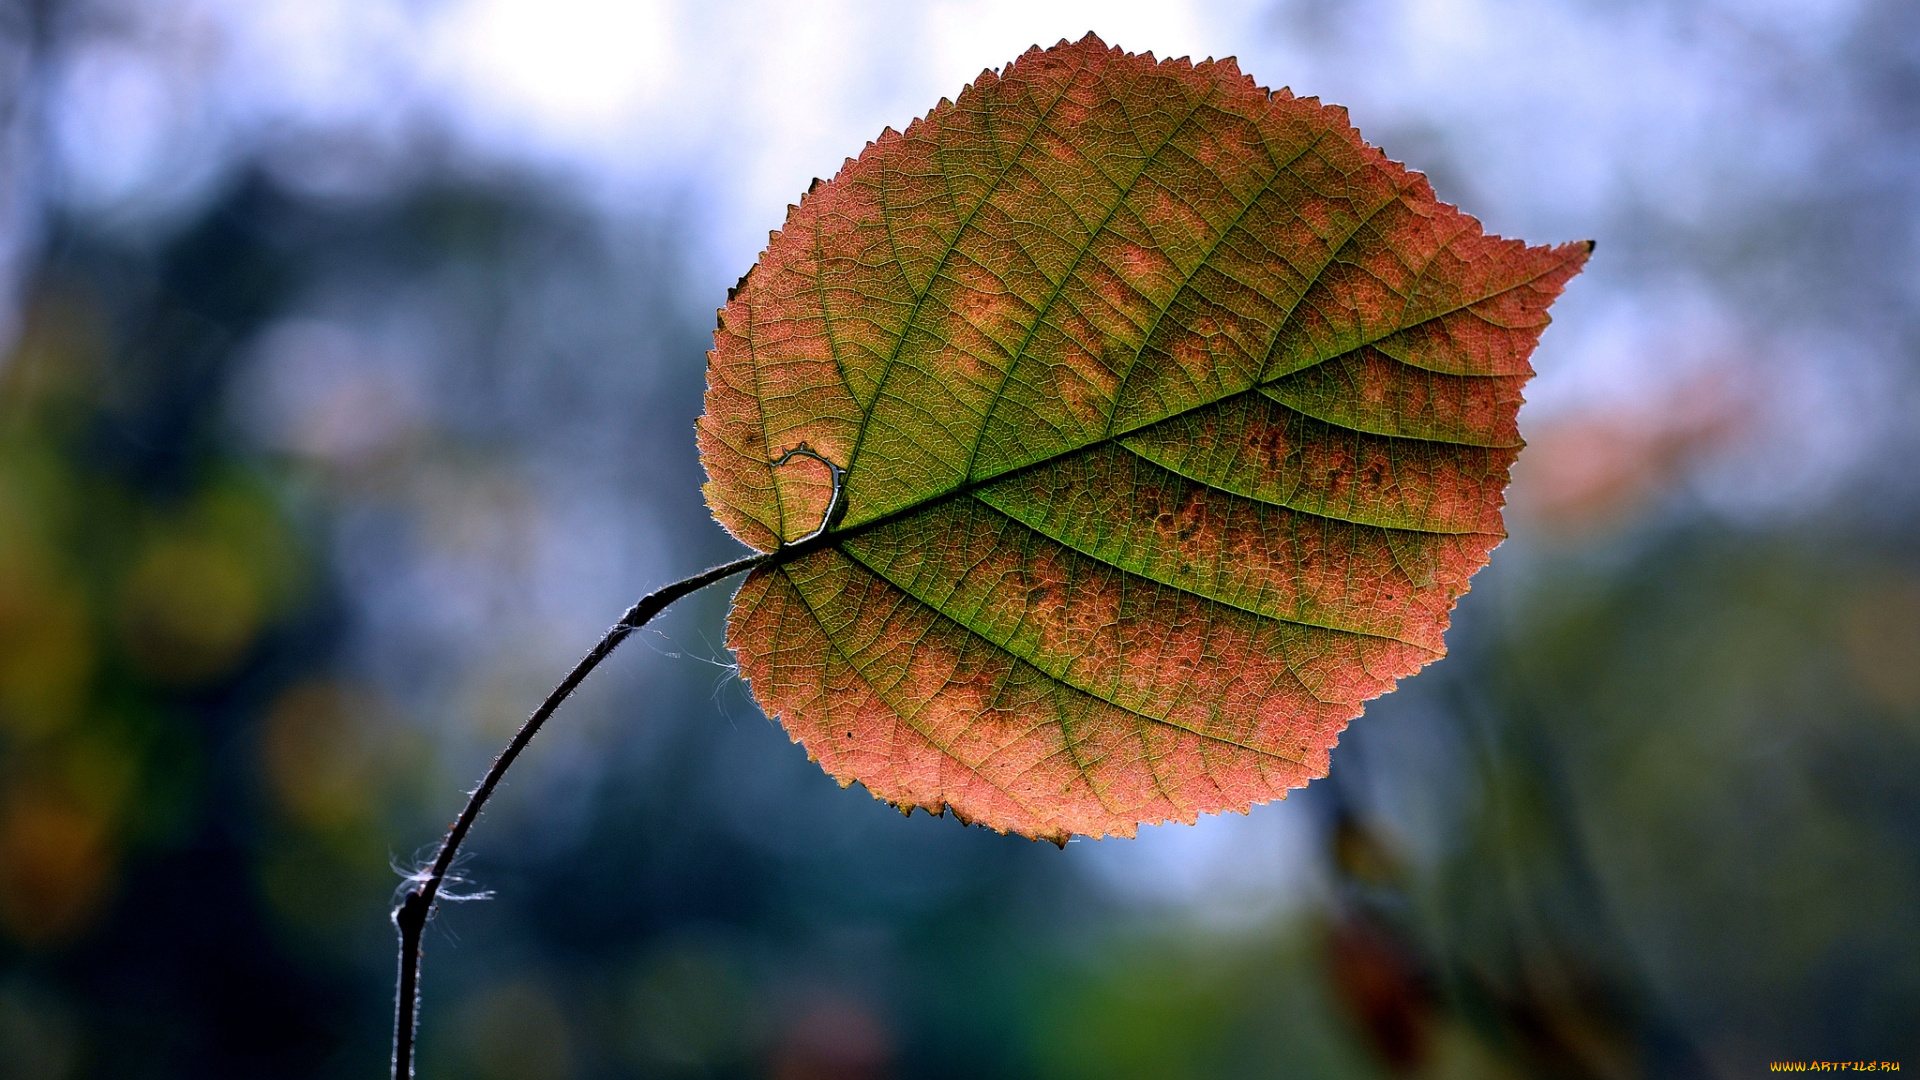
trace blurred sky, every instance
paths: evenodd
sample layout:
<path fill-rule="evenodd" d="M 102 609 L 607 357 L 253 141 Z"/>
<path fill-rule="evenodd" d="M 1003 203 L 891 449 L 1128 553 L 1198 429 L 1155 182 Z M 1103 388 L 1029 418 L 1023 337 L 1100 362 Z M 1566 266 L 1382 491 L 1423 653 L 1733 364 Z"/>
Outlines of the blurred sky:
<path fill-rule="evenodd" d="M 1258 81 L 1348 105 L 1362 131 L 1499 232 L 1537 242 L 1601 238 L 1601 257 L 1560 310 L 1568 325 L 1548 336 L 1530 417 L 1623 404 L 1653 428 L 1706 422 L 1670 416 L 1674 397 L 1717 392 L 1715 407 L 1761 418 L 1769 433 L 1765 465 L 1721 470 L 1715 489 L 1724 504 L 1764 516 L 1842 481 L 1913 402 L 1862 354 L 1877 347 L 1817 318 L 1780 321 L 1712 279 L 1718 270 L 1653 246 L 1617 246 L 1623 214 L 1670 228 L 1675 239 L 1818 199 L 1839 144 L 1873 137 L 1844 71 L 1864 27 L 1858 0 L 1704 0 L 1700 3 L 1537 3 L 1530 0 L 1217 0 L 1213 2 L 784 2 L 633 0 L 126 0 L 98 6 L 102 31 L 55 60 L 51 180 L 72 203 L 138 220 L 192 204 L 241 151 L 284 142 L 283 179 L 309 190 L 347 192 L 392 181 L 391 163 L 433 141 L 459 158 L 534 163 L 614 211 L 676 205 L 714 289 L 743 271 L 812 176 L 828 177 L 885 125 L 899 126 L 1029 46 L 1097 30 L 1110 43 L 1163 56 L 1235 56 Z M 1750 369 L 1732 395 L 1712 386 L 1730 364 Z"/>

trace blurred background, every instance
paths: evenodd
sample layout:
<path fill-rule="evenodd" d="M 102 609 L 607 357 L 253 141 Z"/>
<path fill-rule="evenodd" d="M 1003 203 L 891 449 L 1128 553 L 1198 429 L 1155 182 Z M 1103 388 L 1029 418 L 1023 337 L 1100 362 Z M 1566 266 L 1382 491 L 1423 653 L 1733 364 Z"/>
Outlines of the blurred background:
<path fill-rule="evenodd" d="M 1310 0 L 1118 3 L 657 0 L 0 0 L 0 1076 L 22 1079 L 383 1076 L 389 1044 L 393 894 L 520 717 L 639 592 L 740 552 L 704 512 L 692 436 L 713 309 L 811 179 L 1029 46 L 1094 31 L 1132 51 L 1237 57 L 1260 82 L 1347 105 L 1366 136 L 1503 235 L 1599 242 L 1537 354 L 1505 546 L 1459 609 L 1447 659 L 1372 706 L 1334 753 L 1332 775 L 1279 805 L 1062 850 L 893 810 L 829 782 L 737 686 L 722 645 L 725 590 L 687 600 L 605 667 L 532 748 L 477 830 L 462 875 L 493 899 L 447 907 L 428 934 L 422 1075 L 435 1080 L 1387 1077 L 1748 1077 L 1777 1060 L 1920 1061 L 1920 189 L 1920 11 L 1910 0 Z"/>

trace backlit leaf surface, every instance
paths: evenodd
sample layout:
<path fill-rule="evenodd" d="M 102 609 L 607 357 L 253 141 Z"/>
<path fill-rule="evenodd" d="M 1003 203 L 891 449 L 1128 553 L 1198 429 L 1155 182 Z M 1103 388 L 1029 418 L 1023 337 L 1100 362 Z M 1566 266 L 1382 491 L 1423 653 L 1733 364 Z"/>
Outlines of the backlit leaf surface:
<path fill-rule="evenodd" d="M 1587 258 L 1589 244 L 1536 247 L 1485 235 L 1474 219 L 1436 200 L 1427 181 L 1365 144 L 1339 108 L 1259 88 L 1229 61 L 1194 64 L 1123 53 L 1088 35 L 990 72 L 902 132 L 889 131 L 803 199 L 720 313 L 699 435 L 709 506 L 733 535 L 766 552 L 818 529 L 833 491 L 828 469 L 808 459 L 771 463 L 802 443 L 845 469 L 844 510 L 823 549 L 753 573 L 736 596 L 728 636 L 755 696 L 832 776 L 888 800 L 1047 839 L 1134 833 L 1136 825 L 1250 807 L 1326 773 L 1329 748 L 1365 702 L 1440 655 L 1450 610 L 1502 535 L 1502 489 L 1521 442 L 1514 421 L 1548 305 Z"/>

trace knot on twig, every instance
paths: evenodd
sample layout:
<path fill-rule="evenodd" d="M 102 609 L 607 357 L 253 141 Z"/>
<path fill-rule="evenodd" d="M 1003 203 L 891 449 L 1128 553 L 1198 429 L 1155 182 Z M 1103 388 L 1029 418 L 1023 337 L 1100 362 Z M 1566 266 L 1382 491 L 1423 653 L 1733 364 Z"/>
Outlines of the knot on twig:
<path fill-rule="evenodd" d="M 417 887 L 407 892 L 401 903 L 394 908 L 391 917 L 396 926 L 405 933 L 418 934 L 426 923 L 431 905 L 423 887 Z"/>
<path fill-rule="evenodd" d="M 435 865 L 424 864 L 415 869 L 406 870 L 395 864 L 394 869 L 402 877 L 395 893 L 395 905 L 391 913 L 394 924 L 404 930 L 421 928 L 431 919 L 433 910 L 440 902 L 455 903 L 493 899 L 492 890 L 456 892 L 449 888 L 470 886 L 472 882 L 454 869 L 438 870 Z"/>
<path fill-rule="evenodd" d="M 846 512 L 845 492 L 846 470 L 808 445 L 804 440 L 771 461 L 771 466 L 778 469 L 796 458 L 809 458 L 827 466 L 830 471 L 832 486 L 831 498 L 819 525 L 813 532 L 791 543 L 782 543 L 781 547 L 793 547 L 813 542 L 824 536 L 831 528 L 837 525 Z"/>

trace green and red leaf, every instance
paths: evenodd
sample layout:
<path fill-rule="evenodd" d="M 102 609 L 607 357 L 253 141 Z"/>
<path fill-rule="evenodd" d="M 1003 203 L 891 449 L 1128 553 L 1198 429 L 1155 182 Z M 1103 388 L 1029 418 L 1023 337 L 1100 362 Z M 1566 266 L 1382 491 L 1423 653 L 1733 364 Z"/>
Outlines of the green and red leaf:
<path fill-rule="evenodd" d="M 1515 419 L 1548 306 L 1585 262 L 1590 244 L 1537 247 L 1485 235 L 1475 220 L 1435 198 L 1426 180 L 1366 145 L 1339 108 L 1259 88 L 1229 60 L 1194 64 L 1123 53 L 1088 35 L 990 72 L 902 132 L 890 131 L 804 197 L 720 313 L 699 434 L 709 507 L 734 536 L 766 552 L 816 531 L 835 492 L 829 470 L 804 460 L 772 464 L 801 444 L 844 469 L 843 502 L 821 548 L 754 572 L 736 597 L 728 637 L 756 697 L 830 774 L 906 809 L 918 806 L 1038 838 L 1134 833 L 1137 825 L 1251 807 L 1325 774 L 1329 749 L 1365 702 L 1441 655 L 1450 609 L 1502 538 L 1501 495 L 1520 444 Z"/>

